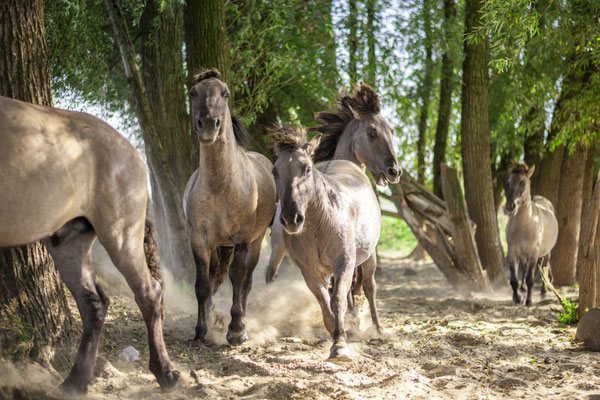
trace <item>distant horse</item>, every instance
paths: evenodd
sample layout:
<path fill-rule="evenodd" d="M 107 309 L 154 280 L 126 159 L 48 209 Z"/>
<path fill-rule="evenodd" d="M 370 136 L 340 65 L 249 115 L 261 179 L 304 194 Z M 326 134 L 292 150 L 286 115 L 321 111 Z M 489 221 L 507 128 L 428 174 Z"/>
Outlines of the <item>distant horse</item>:
<path fill-rule="evenodd" d="M 339 105 L 336 110 L 317 113 L 315 117 L 322 125 L 308 129 L 325 134 L 315 152 L 313 161 L 317 163 L 330 160 L 348 160 L 362 168 L 366 167 L 379 186 L 387 186 L 388 181 L 394 183 L 398 181 L 401 171 L 396 155 L 393 142 L 393 129 L 384 117 L 380 115 L 381 105 L 377 93 L 368 85 L 361 83 L 354 95 L 344 94 L 339 100 Z M 271 239 L 271 254 L 267 268 L 266 277 L 267 284 L 273 282 L 277 275 L 279 267 L 286 251 L 283 239 L 283 228 L 278 220 L 282 209 L 278 207 L 272 228 Z M 315 166 L 320 169 L 321 163 Z"/>
<path fill-rule="evenodd" d="M 518 285 L 517 271 L 520 264 L 524 270 L 527 287 L 526 306 L 532 306 L 531 298 L 536 266 L 541 263 L 542 267 L 549 266 L 550 253 L 556 242 L 558 234 L 558 224 L 554 212 L 554 208 L 550 201 L 541 196 L 530 196 L 530 179 L 536 166 L 529 168 L 525 163 L 515 165 L 511 168 L 508 181 L 505 187 L 506 198 L 505 211 L 509 218 L 506 229 L 506 237 L 508 245 L 508 258 L 510 265 L 510 281 L 513 292 L 513 301 L 518 304 L 522 300 L 518 292 Z M 545 287 L 542 283 L 542 294 L 545 294 Z"/>
<path fill-rule="evenodd" d="M 63 280 L 75 298 L 83 323 L 83 332 L 76 360 L 69 375 L 62 385 L 66 391 L 85 393 L 93 375 L 99 341 L 109 301 L 101 288 L 96 282 L 91 257 L 91 248 L 96 236 L 129 284 L 146 323 L 150 349 L 150 368 L 163 390 L 172 387 L 180 376 L 169 359 L 163 337 L 163 291 L 161 275 L 156 260 L 156 250 L 147 218 L 148 197 L 146 176 L 147 170 L 134 147 L 109 125 L 90 115 L 35 105 L 0 97 L 0 238 L 0 246 L 5 247 L 20 245 L 43 239 Z"/>
<path fill-rule="evenodd" d="M 247 298 L 252 286 L 252 275 L 259 258 L 262 240 L 275 212 L 276 192 L 274 180 L 271 174 L 272 163 L 261 154 L 245 151 L 246 135 L 240 122 L 231 115 L 228 105 L 229 91 L 217 70 L 204 70 L 194 76 L 195 84 L 190 91 L 190 99 L 195 131 L 199 141 L 199 167 L 189 179 L 184 196 L 184 209 L 191 231 L 191 239 L 197 272 L 195 288 L 198 305 L 198 314 L 195 337 L 190 345 L 197 346 L 199 341 L 204 341 L 207 330 L 207 321 L 211 308 L 211 299 L 228 269 L 233 288 L 232 320 L 228 327 L 227 340 L 231 345 L 238 345 L 247 340 L 243 318 L 245 314 Z M 233 259 L 230 264 L 231 249 L 233 249 Z"/>
<path fill-rule="evenodd" d="M 307 285 L 319 302 L 326 327 L 334 341 L 328 358 L 333 361 L 350 361 L 350 356 L 346 343 L 344 320 L 347 307 L 347 300 L 356 268 L 361 265 L 365 271 L 375 271 L 375 249 L 380 233 L 381 219 L 379 205 L 368 178 L 361 169 L 349 161 L 337 160 L 327 162 L 316 169 L 312 157 L 320 139 L 320 134 L 307 143 L 304 132 L 298 129 L 279 128 L 272 130 L 278 156 L 273 171 L 280 199 L 281 211 L 280 221 L 284 229 L 284 241 L 291 256 L 300 269 Z M 377 329 L 381 330 L 376 308 L 374 279 L 364 279 L 365 294 L 369 302 L 372 319 Z M 331 298 L 328 290 L 331 277 L 334 277 L 334 284 Z"/>

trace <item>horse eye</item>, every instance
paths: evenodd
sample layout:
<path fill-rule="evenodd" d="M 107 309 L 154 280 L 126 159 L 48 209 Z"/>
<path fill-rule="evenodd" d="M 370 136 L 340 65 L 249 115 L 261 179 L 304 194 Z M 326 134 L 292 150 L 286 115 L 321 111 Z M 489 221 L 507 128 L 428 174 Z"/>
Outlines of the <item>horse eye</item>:
<path fill-rule="evenodd" d="M 192 88 L 189 92 L 189 96 L 191 97 L 195 97 L 197 94 L 195 90 L 193 89 Z"/>
<path fill-rule="evenodd" d="M 273 168 L 272 171 L 273 176 L 276 178 L 277 176 L 277 172 L 275 168 Z"/>
<path fill-rule="evenodd" d="M 224 98 L 228 99 L 230 96 L 229 92 L 224 92 L 223 95 Z"/>
<path fill-rule="evenodd" d="M 311 169 L 310 167 L 307 167 L 305 171 L 305 175 L 308 176 L 310 175 L 312 170 Z"/>
<path fill-rule="evenodd" d="M 368 133 L 368 136 L 371 138 L 375 138 L 377 135 L 377 131 L 374 129 L 370 129 Z"/>

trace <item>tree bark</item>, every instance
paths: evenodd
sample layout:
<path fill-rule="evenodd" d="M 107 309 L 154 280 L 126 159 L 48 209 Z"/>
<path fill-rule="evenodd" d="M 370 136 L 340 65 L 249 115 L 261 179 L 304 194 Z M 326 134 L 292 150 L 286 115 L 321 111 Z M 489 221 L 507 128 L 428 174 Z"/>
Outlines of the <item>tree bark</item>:
<path fill-rule="evenodd" d="M 454 68 L 454 59 L 450 50 L 448 44 L 453 39 L 450 35 L 452 31 L 451 27 L 455 20 L 456 14 L 456 5 L 454 0 L 444 0 L 444 16 L 443 27 L 446 45 L 442 57 L 440 89 L 440 99 L 438 111 L 438 119 L 436 128 L 434 148 L 433 165 L 433 191 L 436 196 L 443 198 L 441 178 L 441 167 L 445 162 L 447 142 L 451 112 Z"/>
<path fill-rule="evenodd" d="M 231 65 L 226 28 L 225 5 L 225 0 L 187 0 L 184 11 L 186 54 L 186 59 L 189 79 L 201 68 L 217 68 L 221 73 L 222 78 L 230 87 L 231 81 Z M 229 88 L 232 95 L 231 105 L 235 96 L 235 88 Z"/>
<path fill-rule="evenodd" d="M 376 48 L 376 40 L 375 36 L 376 26 L 376 0 L 366 0 L 367 16 L 367 30 L 366 34 L 367 38 L 367 66 L 366 83 L 376 89 L 376 75 L 377 71 Z"/>
<path fill-rule="evenodd" d="M 573 285 L 576 281 L 576 269 L 581 217 L 583 181 L 584 171 L 586 162 L 587 150 L 582 144 L 577 144 L 572 154 L 565 154 L 561 170 L 558 199 L 556 210 L 559 230 L 557 242 L 552 252 L 550 265 L 551 265 L 555 286 L 566 286 Z"/>
<path fill-rule="evenodd" d="M 488 96 L 489 86 L 488 63 L 488 41 L 487 37 L 471 44 L 464 42 L 465 59 L 463 65 L 463 74 L 464 86 L 462 92 L 461 135 L 462 139 L 461 148 L 466 198 L 469 214 L 477 226 L 476 239 L 479 254 L 483 265 L 493 286 L 500 287 L 506 284 L 504 265 L 494 204 L 492 181 L 490 153 L 490 136 L 488 120 Z M 483 0 L 467 0 L 466 10 L 465 33 L 469 34 L 480 25 L 480 11 L 483 4 Z"/>
<path fill-rule="evenodd" d="M 582 227 L 578 253 L 579 253 L 578 265 L 579 277 L 579 312 L 580 316 L 584 315 L 587 309 L 595 308 L 600 306 L 600 199 L 600 174 L 595 186 L 592 200 L 587 210 Z"/>
<path fill-rule="evenodd" d="M 431 8 L 428 0 L 423 2 L 423 28 L 425 33 L 424 44 L 425 56 L 423 81 L 420 89 L 421 95 L 421 106 L 418 129 L 419 135 L 417 145 L 417 178 L 420 184 L 425 184 L 425 153 L 426 143 L 427 123 L 433 77 L 432 43 L 431 22 Z"/>
<path fill-rule="evenodd" d="M 50 256 L 41 241 L 24 246 L 9 248 L 0 248 L 0 339 L 0 356 L 17 360 L 29 358 L 44 364 L 53 364 L 62 369 L 66 366 L 77 335 L 75 323 L 68 306 L 62 282 Z M 3 50 L 0 54 L 0 95 L 41 105 L 52 106 L 49 68 L 43 17 L 43 4 L 41 0 L 9 0 L 0 3 L 0 46 Z"/>
<path fill-rule="evenodd" d="M 526 132 L 524 144 L 524 161 L 529 167 L 536 166 L 533 176 L 530 179 L 531 183 L 531 187 L 536 187 L 542 168 L 541 162 L 544 144 L 544 132 L 545 128 L 543 123 L 540 123 L 537 127 Z M 538 114 L 545 115 L 545 111 L 536 107 L 532 107 L 524 117 L 526 120 L 530 121 L 539 120 Z"/>
<path fill-rule="evenodd" d="M 592 199 L 593 186 L 594 180 L 594 168 L 595 164 L 596 156 L 598 152 L 598 140 L 595 140 L 590 146 L 587 151 L 586 162 L 584 169 L 583 185 L 582 194 L 582 203 L 581 226 L 584 226 L 585 216 L 588 208 Z"/>
<path fill-rule="evenodd" d="M 349 31 L 349 35 L 347 39 L 349 56 L 348 65 L 348 71 L 351 85 L 357 83 L 358 76 L 357 75 L 357 62 L 358 40 L 357 33 L 358 23 L 357 0 L 349 0 L 348 6 L 349 8 L 349 13 L 347 27 Z"/>
<path fill-rule="evenodd" d="M 157 6 L 152 0 L 147 3 L 141 20 L 143 45 L 142 60 L 145 70 L 141 70 L 123 15 L 114 0 L 105 0 L 106 5 L 124 65 L 124 71 L 130 91 L 130 98 L 135 110 L 144 142 L 153 190 L 153 200 L 159 233 L 162 239 L 160 249 L 164 264 L 169 266 L 176 279 L 191 281 L 195 271 L 187 223 L 183 214 L 182 202 L 183 188 L 192 171 L 190 153 L 186 153 L 181 164 L 173 163 L 179 152 L 197 148 L 191 138 L 183 107 L 185 96 L 182 81 L 178 82 L 178 77 L 182 77 L 181 63 L 172 62 L 183 57 L 177 54 L 181 46 L 168 42 L 178 37 L 179 33 L 171 31 L 177 28 L 176 12 L 172 17 L 165 14 L 166 10 L 159 14 Z M 180 146 L 187 146 L 187 149 L 176 149 Z"/>

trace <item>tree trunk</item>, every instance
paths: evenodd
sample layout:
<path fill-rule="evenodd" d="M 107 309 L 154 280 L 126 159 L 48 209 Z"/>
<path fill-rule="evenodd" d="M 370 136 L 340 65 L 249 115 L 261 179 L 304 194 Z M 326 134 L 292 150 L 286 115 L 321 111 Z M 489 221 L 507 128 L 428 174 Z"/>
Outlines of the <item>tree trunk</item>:
<path fill-rule="evenodd" d="M 266 134 L 266 129 L 277 123 L 277 118 L 278 114 L 276 105 L 272 102 L 269 103 L 257 116 L 256 121 L 248 128 L 248 132 L 251 138 L 251 150 L 258 152 L 266 156 L 274 162 L 274 154 L 272 148 L 269 144 L 268 137 Z"/>
<path fill-rule="evenodd" d="M 186 59 L 189 79 L 201 68 L 217 68 L 221 73 L 222 78 L 230 87 L 231 79 L 231 67 L 226 28 L 225 5 L 225 0 L 186 0 L 185 5 L 185 31 Z M 229 88 L 232 95 L 231 105 L 235 96 L 235 88 Z"/>
<path fill-rule="evenodd" d="M 490 135 L 488 121 L 488 94 L 489 86 L 488 63 L 488 42 L 487 37 L 476 43 L 465 43 L 464 47 L 465 55 L 463 66 L 463 74 L 464 86 L 462 92 L 461 135 L 462 139 L 461 148 L 466 198 L 469 214 L 477 226 L 475 235 L 479 254 L 483 265 L 493 286 L 500 287 L 506 284 L 504 265 L 494 204 L 492 181 L 490 153 Z M 483 0 L 467 0 L 466 10 L 465 33 L 469 34 L 480 25 L 480 12 Z"/>
<path fill-rule="evenodd" d="M 76 338 L 75 322 L 69 310 L 62 282 L 51 258 L 41 241 L 29 245 L 12 248 L 0 248 L 0 353 L 0 357 L 18 360 L 28 358 L 47 364 L 51 363 L 62 369 L 66 366 Z M 9 0 L 0 3 L 0 48 L 4 49 L 0 55 L 0 95 L 47 106 L 52 106 L 48 58 L 45 36 L 42 0 Z"/>
<path fill-rule="evenodd" d="M 582 193 L 582 203 L 581 226 L 584 226 L 585 216 L 588 213 L 587 208 L 589 207 L 592 197 L 594 178 L 594 168 L 595 164 L 596 156 L 598 152 L 598 140 L 595 140 L 590 146 L 587 151 L 586 162 L 584 169 L 584 177 Z"/>
<path fill-rule="evenodd" d="M 436 196 L 443 198 L 441 178 L 441 165 L 445 163 L 446 150 L 452 102 L 454 60 L 448 44 L 453 39 L 450 35 L 452 31 L 451 27 L 454 22 L 456 15 L 456 5 L 454 0 L 444 0 L 444 19 L 443 23 L 444 37 L 446 44 L 442 58 L 440 89 L 440 99 L 438 113 L 438 118 L 435 136 L 433 163 L 433 191 Z"/>
<path fill-rule="evenodd" d="M 530 179 L 532 188 L 537 186 L 537 182 L 539 178 L 542 167 L 541 163 L 544 144 L 544 132 L 545 128 L 543 123 L 541 123 L 534 129 L 527 131 L 524 143 L 524 161 L 529 167 L 536 166 L 533 176 Z M 533 106 L 529 111 L 524 118 L 529 121 L 539 121 L 541 119 L 537 115 L 540 114 L 545 115 L 544 110 Z"/>
<path fill-rule="evenodd" d="M 356 84 L 358 79 L 357 74 L 357 62 L 358 40 L 357 33 L 358 21 L 357 0 L 349 0 L 348 6 L 349 8 L 349 13 L 347 27 L 349 31 L 348 42 L 348 51 L 349 55 L 348 66 L 348 71 L 351 84 Z"/>
<path fill-rule="evenodd" d="M 580 316 L 584 315 L 587 309 L 595 308 L 600 306 L 600 199 L 600 174 L 595 186 L 592 200 L 587 210 L 582 227 L 578 253 L 579 253 L 578 263 L 579 279 L 579 312 Z"/>
<path fill-rule="evenodd" d="M 376 0 L 366 0 L 367 16 L 367 30 L 366 34 L 367 38 L 367 66 L 366 83 L 376 89 L 376 75 L 377 71 L 376 52 L 376 42 L 375 33 L 377 24 L 376 23 L 375 9 L 376 5 Z"/>
<path fill-rule="evenodd" d="M 418 127 L 419 135 L 417 145 L 417 178 L 420 184 L 425 184 L 425 153 L 426 143 L 427 123 L 431 92 L 433 76 L 432 43 L 431 22 L 431 9 L 429 1 L 424 1 L 422 10 L 424 23 L 423 28 L 425 33 L 424 44 L 425 55 L 424 66 L 424 72 L 423 81 L 420 89 L 421 95 L 421 108 Z"/>
<path fill-rule="evenodd" d="M 143 45 L 142 58 L 144 69 L 142 74 L 121 10 L 113 0 L 104 0 L 107 8 L 124 65 L 124 71 L 131 94 L 130 99 L 135 109 L 143 139 L 153 188 L 153 197 L 158 226 L 162 233 L 161 254 L 168 256 L 163 258 L 165 265 L 170 265 L 176 279 L 192 281 L 195 274 L 195 266 L 192 255 L 187 223 L 183 214 L 182 203 L 183 188 L 191 173 L 193 157 L 191 153 L 180 153 L 197 147 L 191 138 L 184 111 L 184 93 L 183 83 L 177 82 L 183 74 L 181 64 L 172 60 L 183 59 L 179 52 L 180 46 L 171 42 L 181 35 L 177 31 L 177 11 L 170 16 L 165 9 L 159 14 L 155 3 L 151 1 L 147 3 L 141 20 Z M 182 155 L 181 163 L 172 164 L 178 155 Z M 178 149 L 179 145 L 188 147 L 183 149 Z"/>
<path fill-rule="evenodd" d="M 582 144 L 577 144 L 572 154 L 565 154 L 561 170 L 558 199 L 556 210 L 559 230 L 557 242 L 552 252 L 550 265 L 551 265 L 555 286 L 570 286 L 576 282 L 576 269 L 581 217 L 583 181 L 587 150 Z"/>

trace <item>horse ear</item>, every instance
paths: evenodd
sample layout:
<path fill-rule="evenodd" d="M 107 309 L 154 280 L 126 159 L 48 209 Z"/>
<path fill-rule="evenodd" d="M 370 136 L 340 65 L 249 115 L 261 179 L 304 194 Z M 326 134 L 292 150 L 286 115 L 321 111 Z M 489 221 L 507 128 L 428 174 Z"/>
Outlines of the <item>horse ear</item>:
<path fill-rule="evenodd" d="M 322 133 L 318 133 L 320 134 L 315 135 L 309 142 L 305 144 L 305 148 L 311 157 L 312 157 L 315 151 L 319 144 L 322 137 Z"/>
<path fill-rule="evenodd" d="M 535 170 L 535 165 L 532 165 L 529 169 L 527 173 L 527 178 L 531 178 Z"/>

